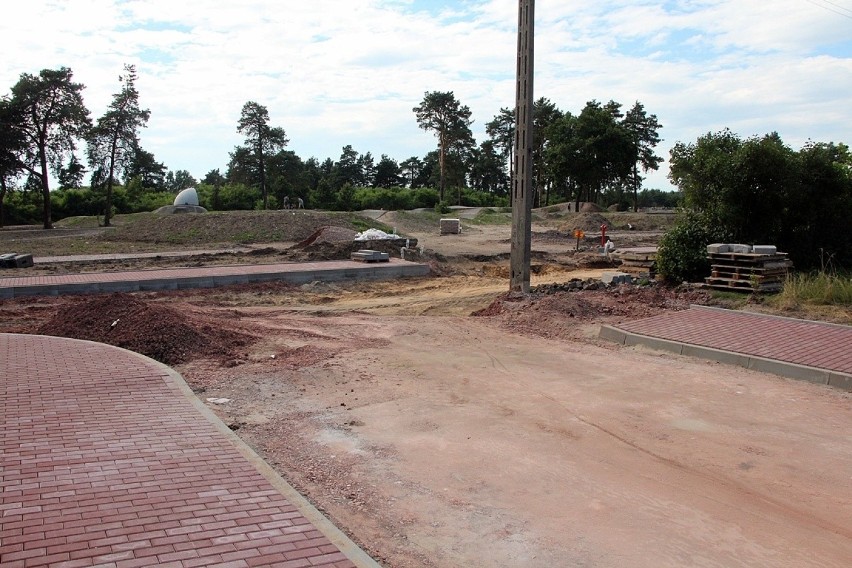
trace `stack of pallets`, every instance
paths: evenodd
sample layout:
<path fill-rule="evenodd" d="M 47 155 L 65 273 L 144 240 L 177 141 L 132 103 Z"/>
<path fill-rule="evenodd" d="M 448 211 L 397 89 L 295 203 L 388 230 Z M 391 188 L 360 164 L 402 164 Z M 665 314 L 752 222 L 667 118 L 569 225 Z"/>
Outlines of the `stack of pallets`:
<path fill-rule="evenodd" d="M 786 253 L 778 252 L 774 246 L 722 245 L 709 245 L 708 250 L 708 257 L 711 262 L 711 275 L 705 279 L 705 286 L 714 289 L 753 292 L 776 292 L 781 290 L 789 270 L 794 266 Z"/>

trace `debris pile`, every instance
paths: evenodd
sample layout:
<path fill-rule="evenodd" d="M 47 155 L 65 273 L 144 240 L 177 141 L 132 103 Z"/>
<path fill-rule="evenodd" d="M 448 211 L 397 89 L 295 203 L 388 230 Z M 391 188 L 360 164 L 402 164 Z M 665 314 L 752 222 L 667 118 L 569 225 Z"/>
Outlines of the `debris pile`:
<path fill-rule="evenodd" d="M 395 240 L 401 238 L 395 234 L 390 234 L 375 228 L 371 228 L 357 234 L 353 240 L 358 241 L 387 240 Z"/>
<path fill-rule="evenodd" d="M 359 234 L 355 230 L 337 226 L 325 226 L 317 230 L 307 238 L 293 246 L 293 248 L 306 248 L 312 245 L 318 245 L 328 243 L 348 243 L 354 241 Z"/>
<path fill-rule="evenodd" d="M 37 333 L 41 334 L 102 342 L 137 352 L 169 365 L 182 363 L 201 356 L 233 357 L 235 350 L 249 345 L 256 338 L 246 333 L 224 329 L 219 325 L 163 305 L 143 301 L 128 294 L 95 295 L 66 307 L 38 328 Z"/>

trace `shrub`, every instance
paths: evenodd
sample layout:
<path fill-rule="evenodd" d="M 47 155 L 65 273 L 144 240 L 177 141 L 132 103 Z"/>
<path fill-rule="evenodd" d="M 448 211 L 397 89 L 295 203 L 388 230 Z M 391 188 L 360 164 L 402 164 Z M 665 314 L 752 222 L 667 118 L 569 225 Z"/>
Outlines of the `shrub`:
<path fill-rule="evenodd" d="M 435 212 L 441 214 L 445 214 L 449 213 L 450 209 L 449 205 L 443 201 L 439 201 L 434 205 Z"/>
<path fill-rule="evenodd" d="M 657 265 L 658 271 L 665 280 L 671 282 L 691 282 L 700 281 L 710 273 L 710 263 L 707 257 L 706 246 L 713 242 L 725 241 L 719 231 L 707 226 L 700 216 L 693 214 L 689 214 L 684 217 L 671 229 L 661 239 L 657 257 Z"/>

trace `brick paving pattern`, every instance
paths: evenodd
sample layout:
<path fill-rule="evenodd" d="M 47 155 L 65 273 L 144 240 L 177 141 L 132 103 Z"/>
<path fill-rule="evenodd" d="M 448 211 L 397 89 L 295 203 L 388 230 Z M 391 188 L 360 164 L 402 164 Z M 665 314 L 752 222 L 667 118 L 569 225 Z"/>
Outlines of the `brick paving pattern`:
<path fill-rule="evenodd" d="M 716 309 L 691 308 L 680 312 L 673 312 L 646 319 L 619 324 L 613 327 L 628 332 L 673 341 L 822 369 L 852 374 L 852 327 L 733 311 Z"/>
<path fill-rule="evenodd" d="M 196 256 L 201 255 L 219 255 L 250 252 L 252 249 L 246 247 L 222 249 L 204 249 L 184 251 L 171 251 L 140 253 L 85 254 L 79 255 L 46 256 L 36 257 L 33 259 L 35 264 L 73 263 L 84 262 L 91 262 L 115 260 L 147 259 L 152 258 L 179 258 Z"/>
<path fill-rule="evenodd" d="M 0 540 L 0 564 L 3 568 L 103 566 L 117 568 L 152 566 L 179 568 L 206 566 L 245 568 L 258 566 L 352 568 L 356 565 L 322 533 L 245 457 L 223 431 L 196 409 L 167 368 L 133 354 L 104 345 L 58 338 L 0 334 Z"/>
<path fill-rule="evenodd" d="M 279 280 L 302 283 L 318 280 L 336 280 L 366 278 L 386 278 L 406 276 L 422 276 L 428 274 L 429 266 L 392 258 L 389 262 L 369 263 L 349 261 L 336 261 L 212 266 L 191 268 L 157 269 L 130 271 L 27 276 L 19 277 L 0 277 L 0 298 L 9 298 L 21 295 L 73 293 L 91 293 L 117 291 L 132 291 L 171 288 L 190 288 L 248 282 Z"/>

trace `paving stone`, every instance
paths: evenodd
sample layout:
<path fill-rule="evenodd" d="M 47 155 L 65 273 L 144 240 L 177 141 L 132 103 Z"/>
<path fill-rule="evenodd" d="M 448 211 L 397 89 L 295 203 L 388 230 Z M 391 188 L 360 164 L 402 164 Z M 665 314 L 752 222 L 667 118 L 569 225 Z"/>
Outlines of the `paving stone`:
<path fill-rule="evenodd" d="M 601 337 L 625 344 L 644 344 L 642 337 L 684 344 L 683 354 L 689 354 L 777 374 L 791 378 L 835 386 L 852 391 L 852 326 L 848 326 L 736 311 L 694 306 L 688 310 L 667 313 L 655 317 L 614 325 L 612 330 L 601 331 Z M 737 355 L 736 357 L 710 356 L 708 349 Z"/>
<path fill-rule="evenodd" d="M 341 567 L 378 566 L 312 509 L 296 508 L 292 498 L 303 500 L 205 408 L 176 373 L 157 362 L 111 346 L 56 337 L 0 334 L 0 448 L 0 535 L 5 535 L 0 552 L 3 567 L 16 565 L 207 566 L 228 562 L 269 566 L 276 562 L 251 561 L 263 556 L 260 550 L 290 537 L 293 527 L 304 527 L 303 537 L 275 558 L 282 563 L 292 551 L 319 567 L 333 558 Z M 243 529 L 234 541 L 224 540 L 229 530 Z M 288 523 L 272 523 L 278 514 Z"/>
<path fill-rule="evenodd" d="M 349 261 L 326 261 L 320 262 L 217 266 L 104 273 L 90 273 L 0 278 L 0 299 L 32 295 L 57 295 L 61 293 L 102 293 L 107 292 L 196 288 L 222 286 L 236 281 L 257 282 L 277 280 L 297 284 L 318 280 L 331 281 L 366 279 L 389 279 L 413 276 L 426 276 L 429 272 L 428 265 L 409 262 L 394 258 L 382 263 L 369 263 Z"/>

